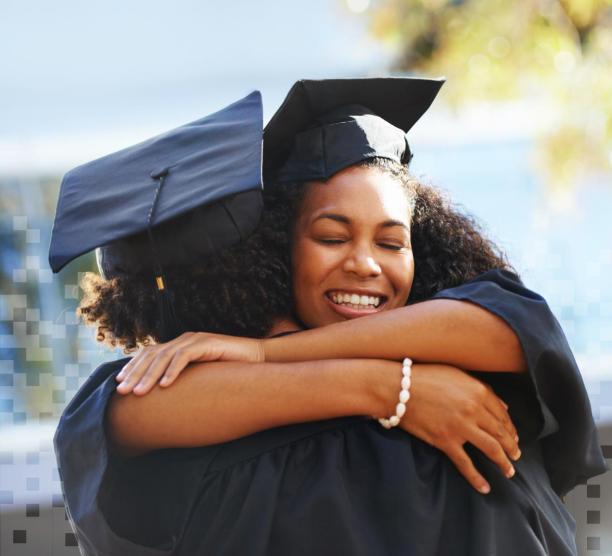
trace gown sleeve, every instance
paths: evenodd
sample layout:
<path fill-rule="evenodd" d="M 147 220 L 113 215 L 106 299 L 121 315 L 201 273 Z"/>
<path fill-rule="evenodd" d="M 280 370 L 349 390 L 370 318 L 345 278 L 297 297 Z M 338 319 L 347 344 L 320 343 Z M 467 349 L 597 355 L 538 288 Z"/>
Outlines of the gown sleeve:
<path fill-rule="evenodd" d="M 444 298 L 472 302 L 500 317 L 514 330 L 522 346 L 528 366 L 528 374 L 539 410 L 539 418 L 537 438 L 541 441 L 545 467 L 553 488 L 558 495 L 562 497 L 577 485 L 586 483 L 589 478 L 603 473 L 609 469 L 602 453 L 589 399 L 580 373 L 563 331 L 544 298 L 538 294 L 526 288 L 518 276 L 506 270 L 496 269 L 484 273 L 461 285 L 443 290 L 434 295 L 434 299 Z"/>
<path fill-rule="evenodd" d="M 53 440 L 67 514 L 84 556 L 105 556 L 119 554 L 134 556 L 165 556 L 171 554 L 179 540 L 197 497 L 198 486 L 215 454 L 218 447 L 185 448 L 157 450 L 132 458 L 123 458 L 114 451 L 105 431 L 105 411 L 117 384 L 115 377 L 129 359 L 120 360 L 103 364 L 94 371 L 63 411 Z"/>

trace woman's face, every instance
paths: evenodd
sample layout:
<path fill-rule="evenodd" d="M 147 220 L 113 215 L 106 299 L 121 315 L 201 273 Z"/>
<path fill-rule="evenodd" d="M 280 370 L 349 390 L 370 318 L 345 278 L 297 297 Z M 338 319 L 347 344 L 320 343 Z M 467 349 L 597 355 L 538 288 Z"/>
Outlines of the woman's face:
<path fill-rule="evenodd" d="M 396 178 L 377 168 L 350 167 L 335 175 L 326 182 L 312 182 L 308 186 L 296 217 L 292 255 L 293 275 L 293 288 L 297 314 L 308 327 L 317 327 L 403 306 L 407 301 L 414 275 L 414 263 L 410 240 L 409 202 L 401 185 Z"/>

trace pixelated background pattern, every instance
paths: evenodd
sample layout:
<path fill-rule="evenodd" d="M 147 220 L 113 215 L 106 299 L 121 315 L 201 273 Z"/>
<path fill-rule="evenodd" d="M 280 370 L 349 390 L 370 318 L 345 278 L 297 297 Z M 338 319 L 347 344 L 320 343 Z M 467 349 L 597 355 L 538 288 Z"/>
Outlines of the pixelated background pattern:
<path fill-rule="evenodd" d="M 41 255 L 48 244 L 50 229 L 49 222 L 36 223 L 26 216 L 15 216 L 9 230 L 3 229 L 0 220 L 0 293 L 0 469 L 0 556 L 58 556 L 80 554 L 64 508 L 56 462 L 52 448 L 52 436 L 62 410 L 97 364 L 123 356 L 120 352 L 107 350 L 96 343 L 91 329 L 78 324 L 75 311 L 78 302 L 80 271 L 86 270 L 91 263 L 86 261 L 75 269 L 68 269 L 53 279 Z M 612 382 L 609 378 L 612 367 L 612 302 L 597 288 L 589 292 L 575 291 L 570 281 L 556 278 L 547 283 L 554 293 L 551 307 L 567 334 L 581 369 L 591 370 L 585 376 L 594 416 L 598 423 L 605 456 L 612 463 Z M 580 556 L 596 555 L 612 556 L 612 473 L 606 473 L 577 488 L 564 500 L 576 521 L 576 538 Z M 584 271 L 599 276 L 609 276 L 612 271 L 612 251 L 605 250 L 595 266 Z M 595 323 L 588 333 L 579 334 L 585 321 Z M 551 262 L 550 252 L 539 254 Z M 535 282 L 531 288 L 541 291 Z"/>

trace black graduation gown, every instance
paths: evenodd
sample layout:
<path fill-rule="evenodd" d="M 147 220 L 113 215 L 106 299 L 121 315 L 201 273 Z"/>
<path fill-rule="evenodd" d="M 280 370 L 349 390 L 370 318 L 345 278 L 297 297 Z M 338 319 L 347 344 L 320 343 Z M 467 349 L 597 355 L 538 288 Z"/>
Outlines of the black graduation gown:
<path fill-rule="evenodd" d="M 583 382 L 561 328 L 542 297 L 529 290 L 509 272 L 494 269 L 460 286 L 439 292 L 435 298 L 467 300 L 498 314 L 518 333 L 530 370 L 524 374 L 478 372 L 477 377 L 488 382 L 509 405 L 511 417 L 519 433 L 522 456 L 515 464 L 516 475 L 508 480 L 497 466 L 469 443 L 465 449 L 493 488 L 488 496 L 477 493 L 443 453 L 398 428 L 387 430 L 370 418 L 357 416 L 278 427 L 226 443 L 199 448 L 165 449 L 127 460 L 113 453 L 104 429 L 104 411 L 116 385 L 115 376 L 128 359 L 103 364 L 94 371 L 63 412 L 53 440 L 68 514 L 83 554 L 90 556 L 200 556 L 404 555 L 411 556 L 544 555 L 567 556 L 576 554 L 574 520 L 559 498 L 575 486 L 607 470 Z"/>

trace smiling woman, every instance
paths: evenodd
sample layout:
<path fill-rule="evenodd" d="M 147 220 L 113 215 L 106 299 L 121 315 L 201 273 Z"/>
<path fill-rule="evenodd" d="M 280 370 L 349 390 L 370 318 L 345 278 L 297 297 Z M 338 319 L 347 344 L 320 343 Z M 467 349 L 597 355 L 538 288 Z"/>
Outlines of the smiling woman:
<path fill-rule="evenodd" d="M 297 215 L 293 236 L 293 287 L 296 311 L 306 327 L 311 328 L 406 305 L 413 281 L 414 261 L 410 240 L 411 216 L 414 208 L 416 193 L 414 183 L 398 181 L 396 177 L 375 166 L 359 166 L 344 169 L 325 182 L 312 182 L 308 184 Z"/>
<path fill-rule="evenodd" d="M 408 178 L 406 132 L 357 102 L 398 106 L 421 114 L 440 87 L 437 81 L 403 79 L 300 83 L 292 90 L 307 94 L 308 116 L 296 132 L 293 151 L 284 154 L 266 194 L 264 215 L 254 235 L 228 251 L 260 245 L 262 258 L 252 267 L 242 260 L 243 281 L 233 285 L 235 297 L 215 296 L 210 306 L 231 315 L 235 299 L 243 308 L 270 311 L 261 289 L 266 276 L 259 268 L 287 268 L 287 281 L 274 284 L 293 293 L 293 304 L 275 318 L 264 339 L 226 336 L 197 329 L 145 347 L 133 358 L 100 366 L 64 411 L 55 439 L 68 505 L 79 536 L 94 554 L 183 555 L 362 555 L 403 553 L 446 556 L 485 554 L 575 555 L 574 522 L 559 498 L 575 485 L 605 470 L 584 388 L 565 339 L 544 299 L 528 289 L 472 221 L 449 206 L 434 190 Z M 84 315 L 102 315 L 114 341 L 121 341 L 127 324 L 144 312 L 137 296 L 119 324 L 110 309 L 121 310 L 125 285 L 140 278 L 128 272 L 123 281 L 101 282 L 100 294 L 83 307 Z M 201 260 L 182 269 L 185 282 L 195 283 L 219 261 Z M 188 290 L 177 292 L 177 318 L 182 321 L 197 309 Z M 157 335 L 155 319 L 142 318 L 140 335 Z M 335 97 L 334 110 L 315 101 Z M 291 104 L 286 102 L 269 126 L 280 119 Z M 203 291 L 194 300 L 214 295 Z"/>

